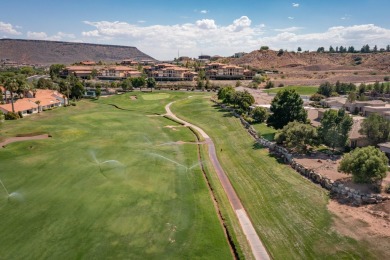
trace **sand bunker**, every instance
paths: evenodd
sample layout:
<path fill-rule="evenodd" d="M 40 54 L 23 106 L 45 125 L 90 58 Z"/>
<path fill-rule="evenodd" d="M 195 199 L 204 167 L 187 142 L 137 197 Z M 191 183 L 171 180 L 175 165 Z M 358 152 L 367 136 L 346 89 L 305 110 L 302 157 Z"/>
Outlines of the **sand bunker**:
<path fill-rule="evenodd" d="M 49 138 L 49 135 L 47 134 L 43 134 L 41 135 L 30 136 L 16 137 L 12 137 L 8 138 L 4 141 L 0 143 L 0 149 L 5 147 L 7 145 L 14 142 L 24 141 L 33 140 L 37 140 Z"/>

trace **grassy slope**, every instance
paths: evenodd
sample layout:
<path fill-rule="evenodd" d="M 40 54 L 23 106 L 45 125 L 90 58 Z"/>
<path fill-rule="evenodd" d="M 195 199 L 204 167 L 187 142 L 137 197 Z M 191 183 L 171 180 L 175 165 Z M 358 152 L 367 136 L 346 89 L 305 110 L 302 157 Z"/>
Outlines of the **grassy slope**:
<path fill-rule="evenodd" d="M 0 150 L 0 177 L 10 192 L 18 191 L 23 197 L 25 202 L 7 201 L 4 190 L 0 189 L 0 245 L 1 259 L 75 259 L 79 258 L 90 259 L 191 259 L 195 258 L 214 259 L 230 259 L 231 254 L 199 168 L 186 172 L 185 168 L 150 153 L 159 154 L 187 166 L 197 163 L 196 146 L 191 144 L 155 146 L 162 143 L 181 140 L 194 141 L 194 135 L 186 128 L 177 128 L 177 132 L 163 126 L 176 124 L 162 117 L 145 117 L 146 113 L 164 113 L 163 105 L 184 95 L 180 94 L 170 94 L 170 99 L 146 101 L 140 95 L 137 101 L 130 101 L 128 94 L 95 101 L 80 101 L 77 106 L 53 110 L 14 122 L 7 122 L 0 130 L 2 136 L 41 131 L 50 133 L 53 137 L 46 140 L 20 142 L 11 144 Z M 115 168 L 103 164 L 101 173 L 91 153 L 100 161 L 117 160 L 125 166 Z M 135 112 L 115 109 L 107 103 L 112 103 Z"/>
<path fill-rule="evenodd" d="M 325 191 L 302 177 L 287 166 L 278 163 L 275 158 L 271 157 L 265 149 L 257 149 L 252 138 L 248 135 L 238 120 L 225 111 L 213 107 L 210 101 L 203 99 L 191 99 L 173 104 L 173 111 L 187 120 L 203 128 L 213 139 L 217 148 L 219 158 L 222 164 L 251 217 L 257 231 L 273 258 L 278 259 L 361 258 L 373 258 L 364 246 L 351 239 L 340 236 L 332 230 L 331 225 L 332 221 L 331 216 L 326 207 L 328 198 Z"/>
<path fill-rule="evenodd" d="M 260 123 L 262 124 L 254 124 L 252 125 L 255 130 L 264 138 L 270 141 L 272 141 L 274 140 L 274 136 L 277 131 L 277 130 L 271 127 L 269 127 L 264 123 Z"/>
<path fill-rule="evenodd" d="M 286 89 L 292 89 L 296 90 L 297 93 L 301 95 L 312 95 L 317 92 L 318 88 L 319 87 L 311 86 L 285 86 L 287 87 L 276 88 L 265 90 L 263 90 L 267 93 L 275 93 L 275 95 L 278 91 Z"/>

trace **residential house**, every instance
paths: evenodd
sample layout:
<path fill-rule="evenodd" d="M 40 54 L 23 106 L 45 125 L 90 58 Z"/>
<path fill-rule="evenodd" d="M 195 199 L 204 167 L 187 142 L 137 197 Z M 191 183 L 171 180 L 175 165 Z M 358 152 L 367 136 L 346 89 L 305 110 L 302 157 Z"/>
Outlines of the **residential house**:
<path fill-rule="evenodd" d="M 137 66 L 139 63 L 136 61 L 129 59 L 124 59 L 126 60 L 122 60 L 120 64 L 123 65 L 133 66 Z"/>
<path fill-rule="evenodd" d="M 80 78 L 85 79 L 86 79 L 92 75 L 92 72 L 95 68 L 92 66 L 87 66 L 77 65 L 75 66 L 69 66 L 64 69 L 61 73 L 62 78 L 63 77 L 66 77 L 70 75 L 73 75 Z"/>
<path fill-rule="evenodd" d="M 364 135 L 359 133 L 360 128 L 361 130 L 361 125 L 364 119 L 364 117 L 359 117 L 361 116 L 357 117 L 353 117 L 353 125 L 351 130 L 349 134 L 349 144 L 348 144 L 351 148 L 364 147 L 369 145 L 370 143 L 367 137 L 367 136 Z"/>
<path fill-rule="evenodd" d="M 95 66 L 96 64 L 96 62 L 92 61 L 87 61 L 89 60 L 80 62 L 81 65 L 88 66 Z"/>
<path fill-rule="evenodd" d="M 157 81 L 192 81 L 197 75 L 197 73 L 195 72 L 190 71 L 190 69 L 184 67 L 180 67 L 172 64 L 166 63 L 163 63 L 152 66 L 144 67 L 144 71 L 147 73 L 148 77 L 153 77 Z"/>
<path fill-rule="evenodd" d="M 211 79 L 228 79 L 232 80 L 237 79 L 243 79 L 244 77 L 244 69 L 241 67 L 234 65 L 218 63 L 210 63 L 205 65 L 206 75 L 207 76 Z"/>
<path fill-rule="evenodd" d="M 381 100 L 371 100 L 369 101 L 359 101 L 349 102 L 345 104 L 346 110 L 352 113 L 363 113 L 364 106 L 365 107 L 384 107 L 386 104 L 387 103 Z"/>
<path fill-rule="evenodd" d="M 19 112 L 24 116 L 35 113 L 38 113 L 38 105 L 34 102 L 28 99 L 19 99 L 14 102 L 14 109 L 15 113 L 19 113 Z M 12 112 L 12 103 L 7 104 L 1 105 L 0 106 L 0 110 L 5 114 Z"/>
<path fill-rule="evenodd" d="M 143 74 L 142 73 L 135 69 L 127 66 L 109 66 L 101 68 L 98 72 L 98 76 L 96 76 L 100 79 L 114 79 L 112 80 L 120 79 L 124 79 L 130 77 L 139 77 Z"/>
<path fill-rule="evenodd" d="M 385 142 L 387 143 L 382 143 L 378 144 L 379 149 L 386 154 L 386 155 L 390 160 L 390 142 Z"/>
<path fill-rule="evenodd" d="M 329 97 L 331 98 L 327 98 L 320 101 L 320 104 L 325 107 L 336 109 L 339 109 L 344 108 L 347 102 L 347 98 L 345 97 Z"/>

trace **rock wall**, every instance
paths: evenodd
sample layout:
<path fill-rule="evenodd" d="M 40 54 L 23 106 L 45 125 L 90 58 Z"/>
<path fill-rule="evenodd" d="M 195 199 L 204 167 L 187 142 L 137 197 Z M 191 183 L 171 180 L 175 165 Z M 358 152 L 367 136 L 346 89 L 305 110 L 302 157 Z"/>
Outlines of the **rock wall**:
<path fill-rule="evenodd" d="M 390 196 L 383 196 L 379 194 L 367 194 L 347 187 L 339 181 L 334 181 L 322 175 L 311 169 L 306 168 L 302 165 L 298 163 L 293 159 L 293 155 L 289 153 L 287 149 L 263 138 L 258 136 L 257 131 L 241 116 L 233 109 L 212 99 L 213 102 L 217 104 L 222 108 L 230 111 L 235 117 L 239 118 L 241 123 L 247 130 L 250 135 L 255 139 L 257 143 L 269 149 L 270 152 L 291 166 L 296 171 L 313 182 L 320 185 L 325 189 L 329 191 L 331 196 L 344 203 L 348 203 L 357 206 L 365 204 L 374 204 L 383 202 L 385 200 L 389 200 Z"/>

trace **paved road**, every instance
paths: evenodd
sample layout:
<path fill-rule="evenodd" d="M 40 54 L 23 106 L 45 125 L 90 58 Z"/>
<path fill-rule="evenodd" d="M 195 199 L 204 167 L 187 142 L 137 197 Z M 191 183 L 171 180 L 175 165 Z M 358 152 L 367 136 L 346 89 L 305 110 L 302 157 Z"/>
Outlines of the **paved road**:
<path fill-rule="evenodd" d="M 215 146 L 211 138 L 207 134 L 204 130 L 196 126 L 177 117 L 170 109 L 170 107 L 174 101 L 165 106 L 165 110 L 167 111 L 167 115 L 182 123 L 186 126 L 190 126 L 198 131 L 202 136 L 205 140 L 208 145 L 209 151 L 209 157 L 220 181 L 234 210 L 237 217 L 244 233 L 250 245 L 253 254 L 256 259 L 270 259 L 270 258 L 265 248 L 257 234 L 239 198 L 231 184 L 227 176 L 221 166 L 216 155 Z"/>

